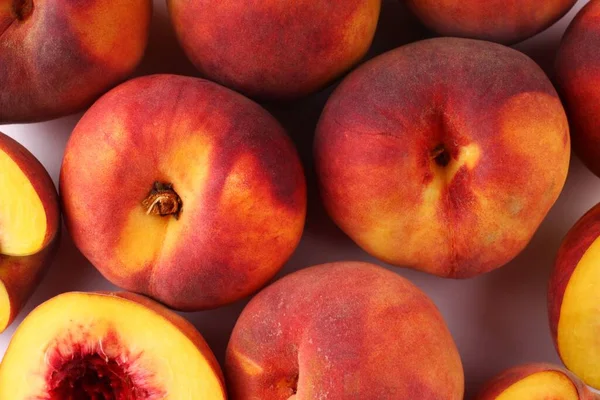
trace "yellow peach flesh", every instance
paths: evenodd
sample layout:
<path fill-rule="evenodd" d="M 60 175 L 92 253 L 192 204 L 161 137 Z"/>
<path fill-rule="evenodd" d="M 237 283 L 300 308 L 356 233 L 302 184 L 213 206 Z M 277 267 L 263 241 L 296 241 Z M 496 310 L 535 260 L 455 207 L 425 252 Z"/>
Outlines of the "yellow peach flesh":
<path fill-rule="evenodd" d="M 0 254 L 12 256 L 24 256 L 34 254 L 42 248 L 46 239 L 47 222 L 45 208 L 34 187 L 16 162 L 7 154 L 0 150 L 0 193 L 2 193 L 2 201 L 0 201 Z"/>
<path fill-rule="evenodd" d="M 600 302 L 600 270 L 598 262 L 600 258 L 600 238 L 597 238 L 586 251 L 575 269 L 566 288 L 563 299 L 558 326 L 557 340 L 559 352 L 566 366 L 588 384 L 596 388 L 600 388 L 600 371 L 596 361 L 600 359 L 600 343 L 597 338 L 600 331 L 600 314 L 598 306 Z"/>
<path fill-rule="evenodd" d="M 47 370 L 55 365 L 47 355 L 57 352 L 67 359 L 77 349 L 95 347 L 107 358 L 130 357 L 123 362 L 131 363 L 136 371 L 142 371 L 145 379 L 141 384 L 149 384 L 160 389 L 160 399 L 209 399 L 221 400 L 225 398 L 219 376 L 214 372 L 212 363 L 198 349 L 194 342 L 164 316 L 136 302 L 112 295 L 85 293 L 68 293 L 59 296 L 41 305 L 28 316 L 17 330 L 0 367 L 0 398 L 20 399 L 43 398 L 47 393 Z M 109 337 L 118 338 L 118 347 L 109 345 Z M 123 356 L 122 348 L 130 352 L 129 356 Z"/>
<path fill-rule="evenodd" d="M 518 399 L 537 400 L 555 399 L 566 400 L 576 400 L 580 399 L 577 389 L 569 378 L 561 372 L 555 371 L 546 371 L 533 374 L 517 382 L 510 386 L 497 397 L 496 400 L 514 400 Z"/>
<path fill-rule="evenodd" d="M 10 297 L 6 285 L 0 281 L 0 333 L 4 331 L 11 322 L 11 306 Z"/>

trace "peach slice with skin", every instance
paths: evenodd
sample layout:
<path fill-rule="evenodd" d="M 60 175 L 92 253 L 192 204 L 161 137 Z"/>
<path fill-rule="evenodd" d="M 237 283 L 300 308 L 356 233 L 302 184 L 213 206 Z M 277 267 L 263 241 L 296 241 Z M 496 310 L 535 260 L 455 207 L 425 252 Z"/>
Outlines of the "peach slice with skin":
<path fill-rule="evenodd" d="M 476 400 L 574 400 L 595 400 L 599 398 L 591 392 L 581 380 L 571 373 L 555 365 L 541 364 L 529 364 L 516 367 L 507 370 L 490 381 L 476 398 Z"/>
<path fill-rule="evenodd" d="M 550 323 L 554 341 L 559 354 L 566 367 L 594 388 L 600 389 L 600 343 L 597 339 L 600 335 L 600 272 L 600 204 L 594 207 L 578 221 L 566 236 L 559 250 L 550 282 L 548 299 Z"/>
<path fill-rule="evenodd" d="M 457 349 L 440 313 L 428 297 L 407 280 L 389 271 L 371 264 L 354 262 L 340 262 L 307 268 L 282 278 L 255 296 L 243 311 L 233 331 L 226 353 L 226 369 L 231 399 L 237 400 L 259 399 L 264 400 L 308 400 L 321 399 L 354 400 L 412 399 L 427 400 L 462 400 L 464 388 L 463 370 Z"/>
<path fill-rule="evenodd" d="M 202 337 L 188 321 L 155 302 L 139 295 L 127 293 L 92 293 L 72 292 L 60 295 L 40 305 L 26 317 L 13 336 L 0 367 L 0 398 L 16 400 L 46 399 L 50 400 L 81 399 L 140 400 L 226 400 L 226 393 L 220 368 L 212 352 Z"/>
<path fill-rule="evenodd" d="M 4 330 L 14 319 L 37 285 L 47 267 L 53 258 L 59 238 L 60 224 L 60 214 L 58 198 L 53 182 L 44 168 L 32 154 L 12 138 L 0 133 L 0 193 L 4 193 L 0 207 L 0 331 Z"/>
<path fill-rule="evenodd" d="M 306 187 L 303 169 L 293 144 L 281 126 L 268 112 L 252 101 L 224 87 L 202 79 L 170 75 L 156 75 L 134 79 L 107 93 L 83 116 L 69 139 L 61 172 L 60 185 L 66 223 L 75 243 L 85 256 L 113 283 L 127 290 L 148 295 L 171 307 L 188 311 L 216 307 L 233 302 L 256 291 L 275 275 L 295 250 L 303 231 L 306 209 Z"/>

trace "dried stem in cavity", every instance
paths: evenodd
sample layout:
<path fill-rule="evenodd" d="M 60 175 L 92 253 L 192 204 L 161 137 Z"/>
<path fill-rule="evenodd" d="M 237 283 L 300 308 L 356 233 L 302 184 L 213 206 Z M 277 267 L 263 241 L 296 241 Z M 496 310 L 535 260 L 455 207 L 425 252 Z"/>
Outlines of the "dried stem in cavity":
<path fill-rule="evenodd" d="M 437 146 L 431 151 L 431 156 L 434 161 L 441 167 L 446 167 L 450 162 L 450 155 L 447 150 L 443 144 L 441 144 Z"/>
<path fill-rule="evenodd" d="M 173 185 L 160 182 L 155 182 L 152 189 L 146 198 L 142 201 L 142 205 L 145 209 L 147 215 L 170 216 L 174 216 L 177 220 L 181 213 L 183 205 L 181 199 L 173 189 Z"/>
<path fill-rule="evenodd" d="M 22 21 L 26 20 L 33 12 L 34 6 L 33 0 L 13 0 L 12 9 L 17 20 Z"/>

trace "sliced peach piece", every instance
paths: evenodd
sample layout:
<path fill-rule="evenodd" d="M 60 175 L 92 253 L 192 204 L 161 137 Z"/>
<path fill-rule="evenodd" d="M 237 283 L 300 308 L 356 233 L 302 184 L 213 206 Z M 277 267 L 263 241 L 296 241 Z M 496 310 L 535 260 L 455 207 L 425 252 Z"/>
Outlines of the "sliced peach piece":
<path fill-rule="evenodd" d="M 0 203 L 0 331 L 4 330 L 13 320 L 29 297 L 39 281 L 46 267 L 52 260 L 59 237 L 60 217 L 57 194 L 53 182 L 44 168 L 34 156 L 21 145 L 6 135 L 0 133 L 0 192 L 8 194 Z"/>
<path fill-rule="evenodd" d="M 559 354 L 566 367 L 594 388 L 600 389 L 600 372 L 598 368 L 600 361 L 600 310 L 599 306 L 600 302 L 600 203 L 583 216 L 568 233 L 560 247 L 552 276 L 550 281 L 548 298 L 550 323 L 554 340 Z"/>
<path fill-rule="evenodd" d="M 170 399 L 185 400 L 201 399 L 206 400 L 226 398 L 221 370 L 212 352 L 202 337 L 189 322 L 155 302 L 141 296 L 127 293 L 89 293 L 73 292 L 60 295 L 40 305 L 26 318 L 16 331 L 0 366 L 0 398 L 16 400 L 43 399 L 56 400 L 65 399 L 164 400 Z"/>
<path fill-rule="evenodd" d="M 581 380 L 563 369 L 549 364 L 530 364 L 512 368 L 504 372 L 489 382 L 477 398 L 477 400 L 590 400 L 596 399 L 595 395 L 589 390 Z"/>

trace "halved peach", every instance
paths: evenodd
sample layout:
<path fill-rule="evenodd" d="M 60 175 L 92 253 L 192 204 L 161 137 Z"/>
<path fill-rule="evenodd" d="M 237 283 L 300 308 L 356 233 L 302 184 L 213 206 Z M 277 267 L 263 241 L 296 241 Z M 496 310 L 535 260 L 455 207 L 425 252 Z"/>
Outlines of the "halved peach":
<path fill-rule="evenodd" d="M 161 400 L 169 399 L 186 400 L 202 399 L 207 400 L 226 398 L 221 370 L 212 352 L 202 337 L 189 322 L 155 302 L 141 296 L 127 293 L 89 293 L 73 292 L 60 295 L 40 305 L 20 325 L 11 341 L 0 367 L 0 398 L 14 400 L 47 399 L 51 400 L 68 399 Z"/>
<path fill-rule="evenodd" d="M 585 385 L 582 381 L 572 374 L 562 368 L 548 364 L 528 364 L 508 369 L 490 381 L 479 395 L 476 400 L 545 400 L 549 399 L 572 400 L 592 400 L 597 398 Z"/>
<path fill-rule="evenodd" d="M 60 224 L 60 214 L 57 195 L 53 182 L 44 168 L 32 154 L 12 138 L 0 133 L 0 193 L 5 194 L 0 202 L 0 332 L 10 324 L 27 300 L 53 256 L 58 241 Z"/>
<path fill-rule="evenodd" d="M 600 389 L 600 340 L 600 264 L 600 203 L 583 216 L 567 234 L 559 250 L 553 273 L 550 280 L 548 301 L 550 322 L 553 338 L 559 354 L 566 367 L 594 388 Z"/>

